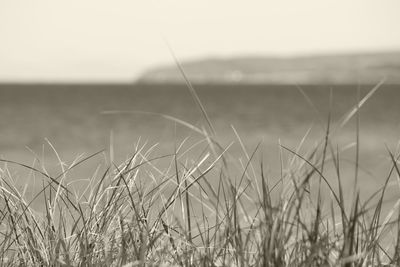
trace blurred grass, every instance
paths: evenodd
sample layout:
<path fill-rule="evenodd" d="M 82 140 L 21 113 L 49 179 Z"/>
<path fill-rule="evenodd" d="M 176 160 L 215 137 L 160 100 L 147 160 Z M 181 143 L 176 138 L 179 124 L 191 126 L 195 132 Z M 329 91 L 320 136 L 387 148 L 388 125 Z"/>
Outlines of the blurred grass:
<path fill-rule="evenodd" d="M 390 190 L 398 190 L 400 173 L 398 165 L 399 149 L 385 147 L 387 157 L 374 159 L 387 162 L 388 171 L 378 179 L 383 182 L 370 194 L 363 191 L 363 185 L 358 184 L 366 174 L 359 163 L 358 151 L 364 149 L 360 139 L 360 109 L 381 84 L 364 94 L 360 94 L 358 100 L 340 120 L 335 120 L 331 104 L 328 114 L 320 112 L 322 135 L 316 139 L 309 130 L 296 145 L 287 145 L 283 142 L 279 143 L 278 165 L 279 173 L 269 172 L 262 141 L 249 150 L 246 146 L 246 136 L 241 137 L 240 130 L 233 128 L 235 140 L 227 144 L 218 140 L 220 133 L 213 134 L 198 124 L 185 123 L 173 117 L 165 118 L 203 134 L 175 140 L 171 153 L 157 153 L 157 146 L 138 140 L 126 158 L 118 163 L 112 154 L 102 151 L 86 157 L 80 156 L 67 162 L 51 142 L 47 142 L 58 162 L 59 173 L 49 172 L 44 161 L 38 156 L 30 166 L 4 159 L 0 172 L 0 228 L 0 266 L 369 266 L 400 266 L 400 239 L 399 200 L 387 198 L 385 194 Z M 356 118 L 355 143 L 346 147 L 338 144 L 334 138 L 339 129 Z M 80 179 L 74 178 L 74 169 L 94 161 L 96 165 L 92 174 Z M 341 155 L 349 150 L 356 152 L 354 161 L 350 164 Z M 242 151 L 240 155 L 230 153 L 233 146 Z M 212 121 L 205 117 L 210 130 Z M 31 186 L 39 191 L 28 190 Z"/>

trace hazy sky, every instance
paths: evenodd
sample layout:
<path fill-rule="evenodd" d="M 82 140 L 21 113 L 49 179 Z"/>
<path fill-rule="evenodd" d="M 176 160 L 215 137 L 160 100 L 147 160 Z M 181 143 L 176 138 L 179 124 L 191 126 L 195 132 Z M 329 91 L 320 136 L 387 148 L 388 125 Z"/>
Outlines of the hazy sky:
<path fill-rule="evenodd" d="M 275 0 L 246 1 L 242 0 L 109 0 L 0 0 L 0 81 L 78 81 L 87 80 L 110 81 L 127 81 L 133 79 L 148 67 L 172 62 L 164 38 L 168 40 L 179 58 L 184 59 L 214 56 L 228 56 L 253 54 L 272 55 L 286 55 L 331 52 L 400 50 L 400 0 L 303 0 L 299 1 Z"/>

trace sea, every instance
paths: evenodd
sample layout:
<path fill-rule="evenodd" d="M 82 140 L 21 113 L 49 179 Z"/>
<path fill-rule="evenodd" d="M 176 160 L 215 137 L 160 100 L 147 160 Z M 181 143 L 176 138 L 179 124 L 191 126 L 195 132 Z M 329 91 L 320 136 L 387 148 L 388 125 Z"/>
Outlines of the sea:
<path fill-rule="evenodd" d="M 21 188 L 35 178 L 35 188 L 42 186 L 39 175 L 20 165 L 32 166 L 55 176 L 78 161 L 95 153 L 101 152 L 71 170 L 70 180 L 84 180 L 96 174 L 96 168 L 112 163 L 118 165 L 141 147 L 149 158 L 171 154 L 179 147 L 191 148 L 195 151 L 205 147 L 194 145 L 205 137 L 192 128 L 211 133 L 210 122 L 215 132 L 214 138 L 239 164 L 246 165 L 247 156 L 252 155 L 255 149 L 254 166 L 260 166 L 260 161 L 264 162 L 266 174 L 276 181 L 283 171 L 288 171 L 291 158 L 298 157 L 284 148 L 297 151 L 299 155 L 307 155 L 325 136 L 328 125 L 330 130 L 329 156 L 339 151 L 342 162 L 344 185 L 350 186 L 355 176 L 355 165 L 359 168 L 357 175 L 359 189 L 367 195 L 379 189 L 385 182 L 392 164 L 389 152 L 395 156 L 399 153 L 400 127 L 400 86 L 384 84 L 371 97 L 366 97 L 375 85 L 300 85 L 226 84 L 209 84 L 193 85 L 202 108 L 186 85 L 180 84 L 1 84 L 0 89 L 0 157 L 3 161 L 0 165 L 1 175 L 11 176 Z M 392 174 L 389 183 L 388 196 L 394 199 L 399 193 L 396 175 Z M 187 156 L 201 155 L 200 151 Z M 207 120 L 201 108 L 209 116 Z M 331 180 L 336 181 L 333 172 Z M 195 161 L 199 158 L 187 159 Z"/>

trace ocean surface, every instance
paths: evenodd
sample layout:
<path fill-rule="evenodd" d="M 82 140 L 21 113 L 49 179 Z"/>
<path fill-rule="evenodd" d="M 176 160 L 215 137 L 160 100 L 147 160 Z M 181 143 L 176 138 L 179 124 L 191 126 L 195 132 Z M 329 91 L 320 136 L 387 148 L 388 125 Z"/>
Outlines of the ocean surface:
<path fill-rule="evenodd" d="M 193 144 L 202 138 L 199 134 L 175 122 L 158 115 L 137 113 L 104 114 L 104 111 L 116 110 L 123 111 L 140 111 L 169 115 L 207 130 L 207 124 L 186 86 L 182 85 L 48 85 L 0 85 L 0 158 L 31 165 L 46 166 L 51 174 L 61 171 L 53 146 L 66 166 L 80 155 L 88 155 L 104 149 L 104 155 L 112 155 L 112 159 L 119 163 L 131 154 L 138 143 L 149 148 L 157 143 L 152 153 L 154 156 L 173 153 L 174 147 L 188 137 L 187 144 Z M 234 142 L 229 152 L 238 159 L 245 158 L 233 129 L 237 131 L 249 154 L 262 141 L 259 149 L 271 175 L 276 175 L 280 172 L 279 144 L 295 149 L 310 129 L 300 153 L 307 153 L 324 134 L 330 112 L 332 119 L 332 129 L 337 128 L 338 122 L 375 85 L 319 86 L 302 86 L 305 96 L 294 86 L 252 85 L 200 85 L 195 87 L 216 131 L 216 138 L 224 147 Z M 383 85 L 361 108 L 359 115 L 360 165 L 359 182 L 363 191 L 374 191 L 382 185 L 390 167 L 387 148 L 395 153 L 400 136 L 400 86 Z M 343 167 L 351 174 L 354 165 L 356 149 L 350 145 L 356 141 L 356 115 L 344 127 L 336 131 L 332 138 L 333 148 L 351 147 L 340 153 L 344 161 Z M 101 155 L 75 170 L 76 179 L 82 179 L 93 173 L 95 164 L 102 161 Z M 30 175 L 18 175 L 18 168 L 11 169 L 21 182 Z M 399 193 L 393 182 L 392 196 Z"/>

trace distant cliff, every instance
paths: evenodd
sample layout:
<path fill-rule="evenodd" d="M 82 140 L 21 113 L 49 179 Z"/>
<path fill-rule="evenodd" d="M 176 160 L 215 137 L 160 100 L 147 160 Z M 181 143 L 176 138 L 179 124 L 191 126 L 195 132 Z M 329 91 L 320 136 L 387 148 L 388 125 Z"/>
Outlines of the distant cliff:
<path fill-rule="evenodd" d="M 386 83 L 396 84 L 400 84 L 400 52 L 395 53 L 347 54 L 337 55 L 293 57 L 248 57 L 226 58 L 217 58 L 189 61 L 182 62 L 183 69 L 191 81 L 195 83 L 247 83 L 298 84 L 341 84 L 364 83 L 376 83 L 384 77 L 387 79 Z M 169 66 L 158 67 L 147 71 L 136 80 L 141 83 L 180 83 L 184 81 L 176 66 L 173 65 Z"/>

